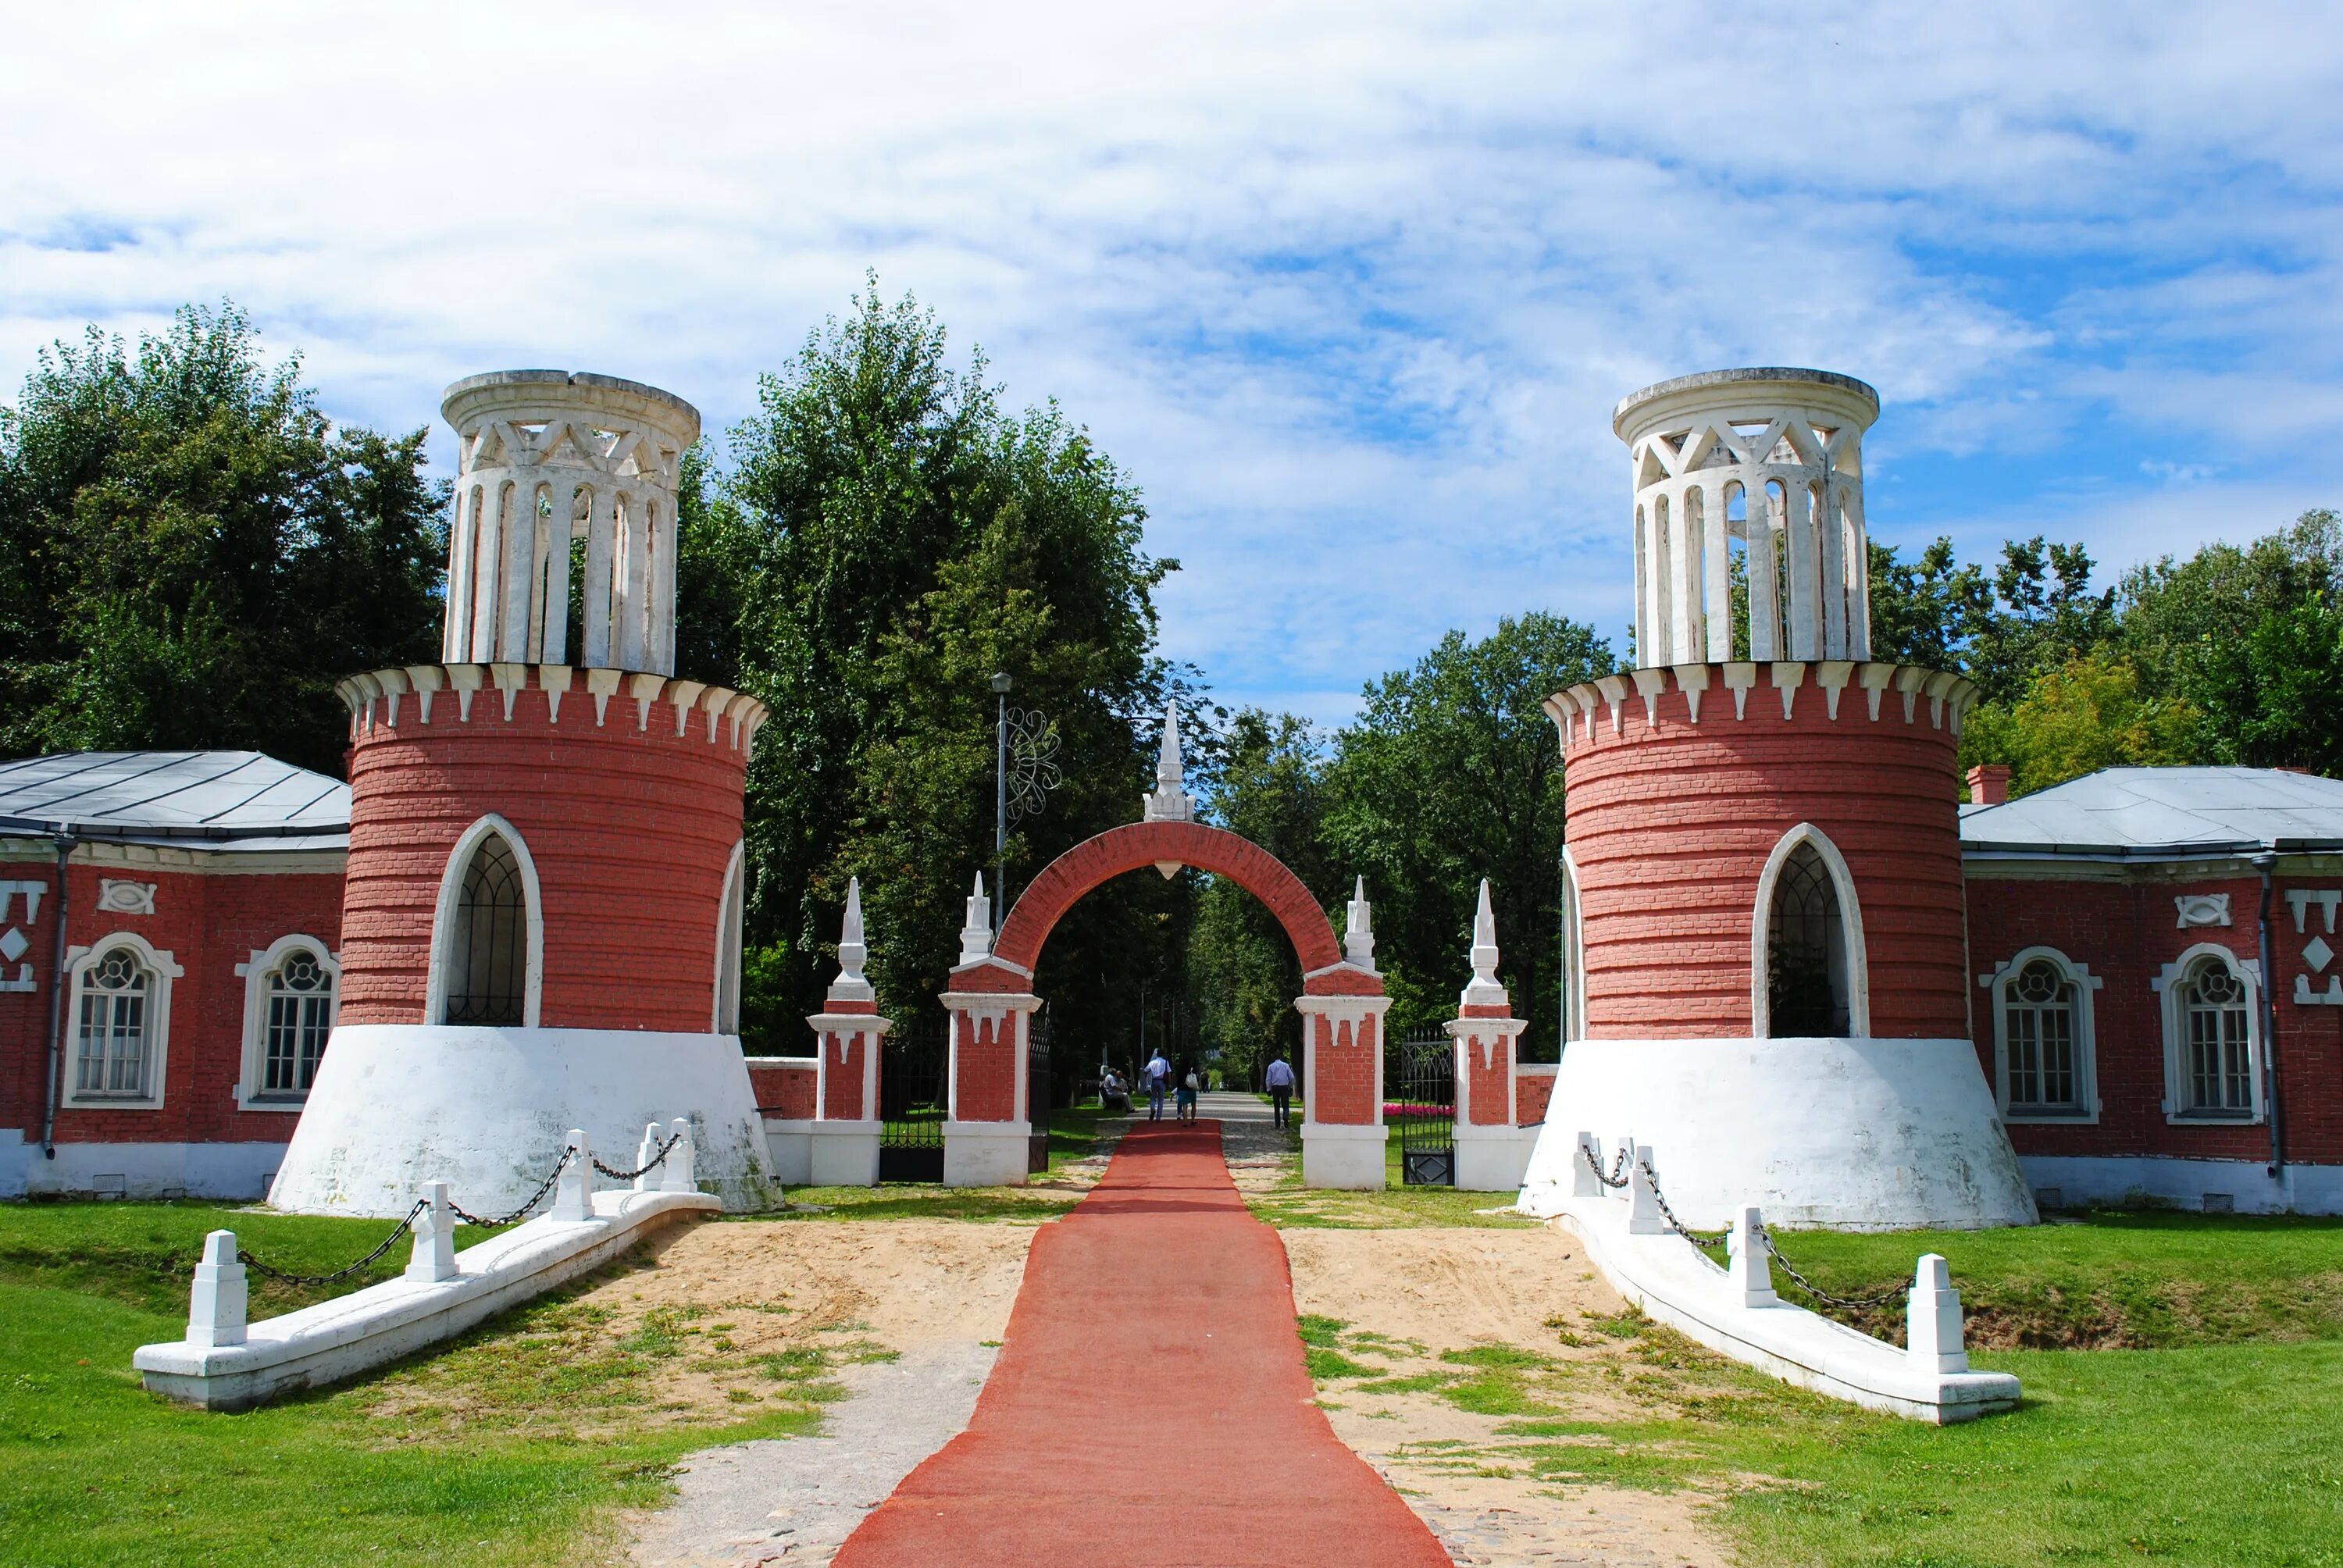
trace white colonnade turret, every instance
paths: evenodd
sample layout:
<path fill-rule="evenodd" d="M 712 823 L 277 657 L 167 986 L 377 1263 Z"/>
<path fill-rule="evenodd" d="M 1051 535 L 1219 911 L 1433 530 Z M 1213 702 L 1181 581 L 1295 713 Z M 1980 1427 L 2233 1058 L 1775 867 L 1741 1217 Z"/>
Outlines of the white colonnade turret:
<path fill-rule="evenodd" d="M 449 663 L 575 665 L 672 676 L 675 672 L 676 483 L 681 456 L 699 436 L 700 416 L 689 403 L 658 388 L 612 377 L 552 370 L 518 370 L 471 376 L 447 387 L 442 411 L 459 438 L 459 473 L 452 513 L 443 658 Z M 568 620 L 574 542 L 581 547 L 583 620 L 574 628 Z"/>
<path fill-rule="evenodd" d="M 1880 411 L 1875 389 L 1852 377 L 1811 369 L 1746 368 L 1693 375 L 1656 384 L 1625 397 L 1614 410 L 1614 430 L 1630 447 L 1634 474 L 1636 656 L 1642 668 L 1730 661 L 1868 660 L 1870 655 L 1866 537 L 1863 508 L 1861 438 Z M 1737 649 L 1729 582 L 1735 550 L 1745 550 L 1748 594 L 1747 647 Z"/>

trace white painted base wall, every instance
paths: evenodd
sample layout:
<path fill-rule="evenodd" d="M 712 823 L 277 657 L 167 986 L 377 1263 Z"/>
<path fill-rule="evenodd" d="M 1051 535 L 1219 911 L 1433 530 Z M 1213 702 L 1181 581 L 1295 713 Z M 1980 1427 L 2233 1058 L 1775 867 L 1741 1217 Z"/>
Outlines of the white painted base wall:
<path fill-rule="evenodd" d="M 775 1182 L 787 1186 L 807 1185 L 811 1181 L 811 1130 L 815 1124 L 810 1121 L 768 1118 L 763 1121 L 770 1171 Z"/>
<path fill-rule="evenodd" d="M 434 1283 L 398 1278 L 286 1315 L 251 1323 L 244 1343 L 218 1347 L 183 1342 L 144 1345 L 132 1358 L 148 1391 L 216 1411 L 245 1409 L 297 1390 L 337 1382 L 437 1342 L 618 1256 L 669 1221 L 715 1211 L 718 1203 L 706 1193 L 612 1191 L 593 1194 L 593 1221 L 533 1220 L 456 1254 L 458 1277 Z"/>
<path fill-rule="evenodd" d="M 1322 1123 L 1305 1121 L 1302 1128 L 1303 1187 L 1307 1188 L 1378 1191 L 1386 1186 L 1387 1130 L 1383 1126 Z"/>
<path fill-rule="evenodd" d="M 405 1025 L 344 1025 L 336 1028 L 268 1201 L 286 1211 L 399 1216 L 427 1180 L 447 1180 L 456 1201 L 477 1213 L 501 1212 L 528 1198 L 558 1154 L 569 1128 L 583 1129 L 597 1156 L 615 1168 L 631 1168 L 647 1123 L 683 1115 L 692 1122 L 698 1183 L 734 1211 L 769 1209 L 781 1200 L 739 1041 L 735 1037 L 639 1031 Z"/>
<path fill-rule="evenodd" d="M 46 1159 L 36 1138 L 28 1142 L 20 1130 L 0 1130 L 0 1199 L 21 1199 L 30 1195 L 95 1196 L 149 1199 L 181 1197 L 252 1201 L 266 1196 L 270 1179 L 280 1167 L 287 1145 L 281 1142 L 60 1142 L 54 1160 Z"/>
<path fill-rule="evenodd" d="M 1522 1186 L 1540 1129 L 1536 1128 L 1479 1128 L 1465 1124 L 1454 1128 L 1455 1187 L 1465 1191 L 1514 1192 Z"/>
<path fill-rule="evenodd" d="M 969 1187 L 1024 1185 L 1031 1145 L 1028 1122 L 970 1122 L 946 1121 L 944 1131 L 944 1186 Z"/>
<path fill-rule="evenodd" d="M 2235 1213 L 2343 1214 L 2343 1166 L 2289 1164 L 2273 1180 L 2265 1162 L 2146 1157 L 2020 1156 L 2020 1162 L 2030 1184 L 2043 1203 L 2068 1207 L 2157 1202 L 2191 1211 L 2205 1211 L 2207 1195 L 2227 1196 Z"/>
<path fill-rule="evenodd" d="M 1661 1190 L 1686 1225 L 1706 1230 L 1725 1228 L 1744 1204 L 1757 1204 L 1773 1224 L 1862 1230 L 1982 1228 L 2036 1222 L 2036 1206 L 1969 1041 L 1812 1038 L 1767 1040 L 1576 1040 L 1567 1044 L 1520 1200 L 1527 1212 L 1557 1215 L 1571 1188 L 1575 1133 L 1588 1128 L 1606 1143 L 1623 1136 L 1653 1147 Z"/>
<path fill-rule="evenodd" d="M 809 1181 L 816 1186 L 877 1186 L 882 1123 L 876 1120 L 848 1121 L 816 1121 L 809 1123 Z"/>

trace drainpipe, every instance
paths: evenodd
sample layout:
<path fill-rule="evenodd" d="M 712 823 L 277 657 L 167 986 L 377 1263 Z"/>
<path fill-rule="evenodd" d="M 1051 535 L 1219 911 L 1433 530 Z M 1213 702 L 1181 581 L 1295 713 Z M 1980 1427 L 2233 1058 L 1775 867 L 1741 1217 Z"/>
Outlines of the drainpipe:
<path fill-rule="evenodd" d="M 61 1082 L 65 1010 L 65 985 L 67 946 L 67 918 L 70 907 L 67 887 L 68 860 L 77 838 L 70 829 L 61 826 L 55 830 L 55 844 L 56 851 L 55 932 L 53 944 L 52 994 L 42 1139 L 45 1159 L 55 1161 L 54 1128 Z"/>
<path fill-rule="evenodd" d="M 2273 992 L 2276 982 L 2270 922 L 2273 896 L 2274 845 L 2254 857 L 2251 862 L 2260 875 L 2261 889 L 2258 916 L 2258 946 L 2263 984 L 2259 987 L 2264 1057 L 2265 1102 L 2269 1124 L 2270 1157 L 2268 1173 L 2274 1180 L 2281 1177 L 2286 1164 L 2278 1075 L 2277 1066 L 2278 1045 Z"/>

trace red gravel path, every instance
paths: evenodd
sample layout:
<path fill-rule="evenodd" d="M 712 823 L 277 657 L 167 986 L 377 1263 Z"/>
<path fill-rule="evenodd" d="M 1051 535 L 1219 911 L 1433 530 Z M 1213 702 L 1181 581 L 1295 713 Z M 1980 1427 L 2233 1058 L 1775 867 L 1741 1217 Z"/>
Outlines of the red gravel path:
<path fill-rule="evenodd" d="M 1448 1568 L 1450 1560 L 1426 1527 L 1373 1471 L 1342 1443 L 1316 1406 L 1299 1341 L 1286 1257 L 1274 1232 L 1250 1216 L 1226 1172 L 1215 1121 L 1138 1124 L 1122 1141 L 1099 1187 L 1066 1216 L 1037 1231 L 1001 1354 L 966 1431 L 916 1469 L 858 1529 L 835 1559 L 838 1568 L 1124 1565 L 1290 1565 L 1293 1568 Z"/>

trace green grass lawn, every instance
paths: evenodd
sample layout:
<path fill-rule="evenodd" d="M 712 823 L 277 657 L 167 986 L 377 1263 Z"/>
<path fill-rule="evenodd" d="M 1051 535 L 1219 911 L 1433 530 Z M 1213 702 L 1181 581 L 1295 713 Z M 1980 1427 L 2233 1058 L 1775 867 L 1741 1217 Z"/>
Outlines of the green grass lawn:
<path fill-rule="evenodd" d="M 573 1289 L 548 1296 L 422 1361 L 345 1389 L 233 1416 L 189 1410 L 146 1394 L 128 1362 L 136 1345 L 183 1335 L 187 1278 L 206 1231 L 229 1227 L 256 1254 L 299 1271 L 324 1272 L 367 1252 L 387 1230 L 386 1221 L 252 1214 L 198 1204 L 0 1205 L 0 1563 L 10 1564 L 327 1564 L 392 1562 L 570 1563 L 613 1508 L 655 1504 L 675 1458 L 716 1442 L 811 1430 L 825 1388 L 799 1368 L 787 1369 L 763 1414 L 725 1427 L 656 1430 L 642 1421 L 644 1375 L 675 1348 L 676 1335 L 647 1331 L 589 1354 L 575 1351 L 582 1324 Z M 254 1316 L 271 1315 L 330 1293 L 255 1281 Z M 377 1268 L 386 1277 L 406 1261 L 402 1244 Z"/>

